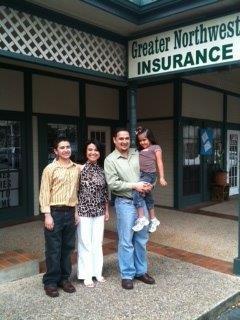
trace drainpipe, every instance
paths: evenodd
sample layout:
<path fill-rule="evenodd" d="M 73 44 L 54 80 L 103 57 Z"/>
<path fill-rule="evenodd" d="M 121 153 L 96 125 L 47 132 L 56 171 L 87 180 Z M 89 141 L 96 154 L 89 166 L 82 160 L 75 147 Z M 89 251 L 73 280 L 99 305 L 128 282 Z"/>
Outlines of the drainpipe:
<path fill-rule="evenodd" d="M 131 142 L 131 147 L 136 147 L 135 138 L 136 137 L 135 133 L 137 122 L 137 111 L 136 113 L 137 105 L 137 86 L 135 83 L 131 83 L 129 86 L 128 93 L 128 105 L 129 123 L 129 127 Z"/>

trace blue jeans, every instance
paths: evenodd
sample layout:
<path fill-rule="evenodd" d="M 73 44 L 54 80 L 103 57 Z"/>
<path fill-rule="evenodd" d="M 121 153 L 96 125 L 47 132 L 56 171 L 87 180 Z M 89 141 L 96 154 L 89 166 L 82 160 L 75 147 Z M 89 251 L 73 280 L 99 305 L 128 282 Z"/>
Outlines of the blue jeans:
<path fill-rule="evenodd" d="M 75 208 L 68 210 L 64 211 L 60 211 L 56 209 L 51 210 L 51 214 L 53 218 L 54 222 L 54 229 L 51 231 L 45 228 L 44 230 L 45 240 L 46 269 L 46 273 L 44 274 L 43 279 L 44 286 L 56 286 L 64 280 L 68 280 L 71 273 L 72 268 L 71 261 L 71 253 L 75 246 L 75 234 L 76 230 L 75 219 L 74 214 Z"/>
<path fill-rule="evenodd" d="M 136 213 L 136 209 L 131 199 L 116 197 L 115 202 L 115 206 L 117 218 L 118 242 L 118 260 L 121 277 L 123 279 L 132 279 L 136 276 L 140 276 L 147 272 L 147 256 L 146 245 L 149 237 L 147 227 L 144 227 L 140 232 L 134 232 L 132 229 L 133 226 L 137 217 Z M 145 210 L 145 214 L 147 214 L 146 206 L 144 206 Z"/>
<path fill-rule="evenodd" d="M 136 208 L 142 208 L 146 204 L 148 210 L 154 208 L 154 202 L 152 194 L 152 192 L 144 193 L 144 195 L 143 195 L 139 192 L 134 190 L 133 193 L 133 201 Z M 147 182 L 151 184 L 153 184 L 156 182 L 157 176 L 156 172 L 150 173 L 141 171 L 140 175 L 140 179 L 139 181 Z"/>

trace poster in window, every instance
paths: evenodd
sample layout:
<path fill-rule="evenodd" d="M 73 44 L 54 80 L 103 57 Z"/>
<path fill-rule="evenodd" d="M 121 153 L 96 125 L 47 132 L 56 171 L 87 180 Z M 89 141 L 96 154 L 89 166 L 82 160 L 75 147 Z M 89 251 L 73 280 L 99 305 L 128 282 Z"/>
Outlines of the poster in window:
<path fill-rule="evenodd" d="M 212 155 L 213 151 L 213 130 L 210 128 L 205 128 L 200 130 L 201 144 L 200 154 L 203 155 Z"/>

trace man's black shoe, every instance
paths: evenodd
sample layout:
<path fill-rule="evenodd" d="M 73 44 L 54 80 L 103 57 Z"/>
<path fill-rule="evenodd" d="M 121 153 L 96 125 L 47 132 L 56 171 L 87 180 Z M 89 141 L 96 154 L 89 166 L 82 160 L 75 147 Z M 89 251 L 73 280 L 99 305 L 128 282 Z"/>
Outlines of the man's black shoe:
<path fill-rule="evenodd" d="M 76 288 L 74 287 L 70 281 L 66 280 L 62 281 L 61 284 L 60 282 L 58 286 L 64 290 L 64 291 L 68 293 L 72 293 L 76 292 Z"/>
<path fill-rule="evenodd" d="M 127 289 L 128 290 L 133 289 L 133 281 L 130 279 L 122 279 L 122 288 Z"/>
<path fill-rule="evenodd" d="M 53 297 L 58 297 L 59 295 L 59 291 L 58 293 L 57 287 L 53 286 L 48 286 L 44 287 L 44 288 L 46 295 L 48 295 L 50 297 L 55 298 Z"/>
<path fill-rule="evenodd" d="M 155 284 L 155 282 L 154 278 L 153 278 L 146 273 L 141 276 L 137 277 L 134 277 L 138 280 L 143 282 L 147 284 Z"/>

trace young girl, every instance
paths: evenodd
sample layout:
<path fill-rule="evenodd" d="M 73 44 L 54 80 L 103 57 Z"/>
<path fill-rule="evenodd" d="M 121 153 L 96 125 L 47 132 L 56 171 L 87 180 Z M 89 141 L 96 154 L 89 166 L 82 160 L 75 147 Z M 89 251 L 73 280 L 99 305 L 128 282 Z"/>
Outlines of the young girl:
<path fill-rule="evenodd" d="M 159 181 L 161 186 L 166 186 L 167 183 L 164 177 L 164 170 L 162 158 L 162 151 L 159 145 L 156 144 L 155 139 L 151 130 L 146 128 L 138 127 L 136 133 L 136 141 L 139 152 L 140 168 L 140 180 L 154 185 L 157 179 L 157 169 L 159 173 Z M 151 192 L 147 193 L 140 193 L 134 190 L 133 195 L 133 200 L 134 204 L 137 209 L 138 218 L 135 223 L 132 229 L 135 231 L 139 231 L 143 229 L 143 227 L 148 225 L 149 223 L 148 219 L 145 217 L 143 209 L 145 202 L 149 213 L 150 221 L 149 232 L 153 233 L 160 224 L 160 221 L 156 217 L 154 207 L 154 201 Z"/>

